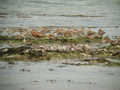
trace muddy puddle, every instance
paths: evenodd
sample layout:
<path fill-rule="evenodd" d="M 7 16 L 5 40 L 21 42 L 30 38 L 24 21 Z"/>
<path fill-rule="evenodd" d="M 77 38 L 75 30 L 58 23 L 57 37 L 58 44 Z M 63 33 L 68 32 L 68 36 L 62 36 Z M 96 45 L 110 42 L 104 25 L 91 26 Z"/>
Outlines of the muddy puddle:
<path fill-rule="evenodd" d="M 52 61 L 33 62 L 16 62 L 16 64 L 14 65 L 9 64 L 6 62 L 0 62 L 0 90 L 119 90 L 120 88 L 119 84 L 120 82 L 120 67 L 113 67 L 95 66 L 80 66 L 68 65 L 62 64 L 63 61 L 52 60 Z"/>

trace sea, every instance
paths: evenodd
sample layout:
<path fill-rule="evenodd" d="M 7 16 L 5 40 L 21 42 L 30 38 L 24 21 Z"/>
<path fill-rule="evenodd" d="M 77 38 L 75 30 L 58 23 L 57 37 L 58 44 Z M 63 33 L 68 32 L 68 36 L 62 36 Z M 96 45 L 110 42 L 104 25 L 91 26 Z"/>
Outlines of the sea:
<path fill-rule="evenodd" d="M 109 36 L 120 36 L 120 0 L 0 0 L 0 27 L 37 27 L 46 26 L 65 27 L 72 27 L 76 28 L 84 27 L 89 28 L 93 30 L 98 30 L 98 28 L 102 28 L 107 34 Z"/>

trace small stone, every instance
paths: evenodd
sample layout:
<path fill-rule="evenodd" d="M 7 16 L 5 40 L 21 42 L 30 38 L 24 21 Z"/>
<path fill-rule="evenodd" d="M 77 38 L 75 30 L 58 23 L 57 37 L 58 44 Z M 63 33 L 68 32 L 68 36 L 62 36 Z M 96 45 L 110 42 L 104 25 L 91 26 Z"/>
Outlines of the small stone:
<path fill-rule="evenodd" d="M 49 71 L 54 71 L 54 69 L 50 68 Z"/>
<path fill-rule="evenodd" d="M 26 69 L 22 68 L 24 69 L 19 70 L 24 72 L 27 71 L 25 72 L 30 72 L 32 70 Z"/>
<path fill-rule="evenodd" d="M 72 80 L 67 80 L 68 82 L 72 82 Z"/>
<path fill-rule="evenodd" d="M 41 82 L 39 80 L 35 80 L 32 82 Z"/>

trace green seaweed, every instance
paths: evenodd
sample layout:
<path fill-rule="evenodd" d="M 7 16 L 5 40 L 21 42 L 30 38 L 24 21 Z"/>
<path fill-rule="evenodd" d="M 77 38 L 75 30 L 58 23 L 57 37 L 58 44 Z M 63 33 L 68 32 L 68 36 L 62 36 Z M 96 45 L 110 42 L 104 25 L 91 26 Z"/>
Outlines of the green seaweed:
<path fill-rule="evenodd" d="M 101 38 L 89 39 L 88 39 L 84 37 L 72 38 L 74 37 L 62 37 L 58 36 L 58 38 L 57 36 L 55 40 L 49 39 L 48 37 L 36 38 L 38 39 L 28 38 L 26 37 L 25 39 L 30 41 L 35 44 L 39 44 L 43 43 L 47 44 L 52 43 L 60 43 L 58 44 L 67 43 L 87 43 L 85 42 L 90 43 L 94 43 L 101 42 Z M 14 43 L 23 42 L 24 38 L 20 38 L 20 39 L 15 36 L 0 36 L 0 41 L 8 41 L 8 40 L 13 42 Z"/>

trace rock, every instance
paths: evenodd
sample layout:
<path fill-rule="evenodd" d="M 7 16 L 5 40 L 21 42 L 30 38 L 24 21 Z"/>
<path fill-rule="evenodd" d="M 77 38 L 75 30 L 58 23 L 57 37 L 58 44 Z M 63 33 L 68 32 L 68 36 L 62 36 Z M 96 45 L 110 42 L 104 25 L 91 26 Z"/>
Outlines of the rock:
<path fill-rule="evenodd" d="M 16 54 L 22 54 L 20 55 L 24 54 L 24 51 L 31 48 L 32 47 L 24 45 L 22 46 L 15 47 L 9 48 L 4 48 L 0 49 L 0 56 L 6 55 L 7 53 L 7 55 Z"/>
<path fill-rule="evenodd" d="M 34 82 L 40 82 L 40 80 L 33 80 L 35 81 L 31 81 Z"/>
<path fill-rule="evenodd" d="M 41 49 L 31 49 L 29 52 L 29 56 L 32 57 L 36 57 L 36 58 L 44 55 L 43 54 L 43 53 Z"/>
<path fill-rule="evenodd" d="M 105 60 L 105 58 L 101 58 L 96 57 L 92 58 L 86 58 L 82 60 L 84 61 L 98 61 Z"/>
<path fill-rule="evenodd" d="M 49 71 L 54 71 L 54 69 L 50 68 Z"/>
<path fill-rule="evenodd" d="M 11 64 L 14 65 L 15 63 L 16 62 L 11 60 L 7 62 L 9 63 L 7 64 Z"/>
<path fill-rule="evenodd" d="M 113 56 L 118 56 L 119 55 L 120 57 L 120 51 L 118 52 L 116 52 L 111 55 Z"/>
<path fill-rule="evenodd" d="M 27 69 L 23 69 L 25 68 L 21 69 L 20 71 L 27 72 L 31 72 L 31 70 Z"/>

